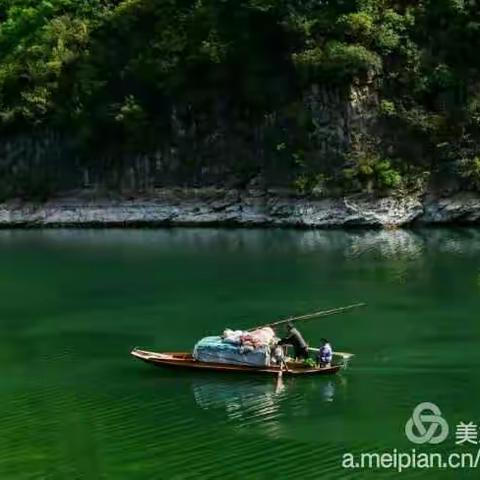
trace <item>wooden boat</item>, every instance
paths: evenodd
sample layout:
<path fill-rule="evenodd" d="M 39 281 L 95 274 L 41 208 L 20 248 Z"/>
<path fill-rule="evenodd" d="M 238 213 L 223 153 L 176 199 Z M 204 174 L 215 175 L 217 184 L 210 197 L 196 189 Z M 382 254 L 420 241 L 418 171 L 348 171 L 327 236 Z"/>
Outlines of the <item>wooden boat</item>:
<path fill-rule="evenodd" d="M 272 374 L 279 375 L 280 367 L 275 365 L 262 367 L 247 366 L 243 365 L 202 362 L 194 359 L 191 353 L 182 352 L 166 353 L 158 353 L 142 350 L 135 348 L 131 353 L 132 356 L 152 365 L 163 367 L 203 370 L 209 371 Z M 346 367 L 348 359 L 352 356 L 351 354 L 337 353 L 334 356 L 334 361 L 332 365 L 328 367 L 309 367 L 300 362 L 287 362 L 288 370 L 283 369 L 283 375 L 330 375 L 335 374 Z"/>

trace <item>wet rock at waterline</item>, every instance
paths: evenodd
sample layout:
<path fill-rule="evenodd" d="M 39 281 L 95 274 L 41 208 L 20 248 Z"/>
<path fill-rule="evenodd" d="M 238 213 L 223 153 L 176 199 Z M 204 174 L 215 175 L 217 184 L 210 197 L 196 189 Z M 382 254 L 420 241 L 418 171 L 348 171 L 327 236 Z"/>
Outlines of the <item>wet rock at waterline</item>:
<path fill-rule="evenodd" d="M 70 226 L 200 225 L 299 227 L 319 227 L 356 226 L 397 227 L 418 223 L 434 224 L 443 223 L 477 223 L 480 218 L 480 197 L 466 194 L 440 199 L 411 197 L 399 198 L 392 197 L 376 198 L 364 196 L 354 196 L 331 199 L 306 198 L 283 192 L 252 190 L 245 191 L 214 189 L 176 190 L 162 190 L 151 196 L 134 199 L 91 199 L 84 197 L 65 197 L 38 204 L 15 201 L 0 204 L 0 227 Z"/>

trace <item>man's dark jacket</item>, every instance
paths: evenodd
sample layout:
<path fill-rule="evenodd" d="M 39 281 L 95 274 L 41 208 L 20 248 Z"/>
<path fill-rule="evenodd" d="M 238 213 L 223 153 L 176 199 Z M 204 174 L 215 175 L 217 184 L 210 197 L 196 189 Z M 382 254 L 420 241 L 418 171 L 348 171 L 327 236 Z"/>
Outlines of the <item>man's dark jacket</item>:
<path fill-rule="evenodd" d="M 300 333 L 296 328 L 292 328 L 290 331 L 288 336 L 280 340 L 279 344 L 284 345 L 288 344 L 293 346 L 296 356 L 300 356 L 298 355 L 307 351 L 308 346 L 302 335 Z"/>

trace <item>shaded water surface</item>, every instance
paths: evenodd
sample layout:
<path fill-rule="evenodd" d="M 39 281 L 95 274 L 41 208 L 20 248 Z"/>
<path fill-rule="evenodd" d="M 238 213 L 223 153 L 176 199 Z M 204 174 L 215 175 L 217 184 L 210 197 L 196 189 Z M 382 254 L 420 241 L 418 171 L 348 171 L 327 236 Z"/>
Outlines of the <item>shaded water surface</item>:
<path fill-rule="evenodd" d="M 480 291 L 480 229 L 373 232 L 173 229 L 169 230 L 87 231 L 0 231 L 0 479 L 245 479 L 370 478 L 372 472 L 343 470 L 340 463 L 345 452 L 411 450 L 403 429 L 415 405 L 426 400 L 437 403 L 452 426 L 450 437 L 434 451 L 455 452 L 454 425 L 461 421 L 480 421 L 480 372 L 478 304 Z M 287 378 L 281 386 L 272 379 L 199 373 L 176 373 L 150 367 L 128 357 L 133 346 L 162 350 L 189 350 L 200 336 L 219 333 L 226 327 L 248 327 L 287 315 L 356 302 L 368 301 L 369 309 L 304 325 L 303 331 L 313 345 L 323 336 L 331 338 L 336 349 L 357 354 L 348 371 L 333 378 Z M 405 478 L 479 478 L 472 472 L 409 470 Z M 398 478 L 393 470 L 375 472 L 376 478 Z"/>

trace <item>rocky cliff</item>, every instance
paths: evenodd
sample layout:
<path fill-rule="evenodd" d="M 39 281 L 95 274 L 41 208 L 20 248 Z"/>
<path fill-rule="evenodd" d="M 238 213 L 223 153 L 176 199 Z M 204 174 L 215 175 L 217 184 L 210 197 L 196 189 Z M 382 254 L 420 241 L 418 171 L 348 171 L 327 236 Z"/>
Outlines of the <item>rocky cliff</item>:
<path fill-rule="evenodd" d="M 315 228 L 362 226 L 395 227 L 417 224 L 478 223 L 480 218 L 480 195 L 463 192 L 457 187 L 445 195 L 428 193 L 428 188 L 413 194 L 330 193 L 321 187 L 302 195 L 293 187 L 295 175 L 347 157 L 359 136 L 374 134 L 378 121 L 378 98 L 370 83 L 343 89 L 314 85 L 303 96 L 298 112 L 308 116 L 308 133 L 300 132 L 286 112 L 274 112 L 249 126 L 236 123 L 227 117 L 220 101 L 212 118 L 174 110 L 170 122 L 170 139 L 150 153 L 130 153 L 97 152 L 99 156 L 86 160 L 82 157 L 80 141 L 51 131 L 28 135 L 18 135 L 0 142 L 0 191 L 4 200 L 0 205 L 0 227 L 215 225 L 294 227 Z M 309 151 L 302 150 L 302 161 L 298 161 L 293 145 L 303 133 L 308 136 Z M 27 190 L 16 195 L 15 185 Z M 337 162 L 332 169 L 340 169 Z"/>
<path fill-rule="evenodd" d="M 179 105 L 173 108 L 167 125 L 157 134 L 156 147 L 143 150 L 141 145 L 125 147 L 128 137 L 119 139 L 107 149 L 99 147 L 87 151 L 81 137 L 50 130 L 0 137 L 0 198 L 48 196 L 74 189 L 101 189 L 132 194 L 149 193 L 158 188 L 179 186 L 186 187 L 227 186 L 240 189 L 260 175 L 268 186 L 291 187 L 297 178 L 323 169 L 337 171 L 343 166 L 337 160 L 349 152 L 356 137 L 367 132 L 375 121 L 377 101 L 375 90 L 368 84 L 352 87 L 331 87 L 314 84 L 303 95 L 300 101 L 286 110 L 282 107 L 261 116 L 231 113 L 225 100 L 218 98 L 208 112 L 192 110 L 188 105 Z"/>
<path fill-rule="evenodd" d="M 415 224 L 434 224 L 451 223 L 474 224 L 480 222 L 480 196 L 461 194 L 447 198 L 419 197 L 396 198 L 392 197 L 376 198 L 364 196 L 353 196 L 334 199 L 320 199 L 301 197 L 285 191 L 205 189 L 163 189 L 147 197 L 133 199 L 91 198 L 87 196 L 63 197 L 40 204 L 13 201 L 0 204 L 0 227 L 83 227 L 118 226 L 232 226 L 253 227 L 257 226 L 315 228 L 372 226 L 377 227 L 397 227 Z"/>

